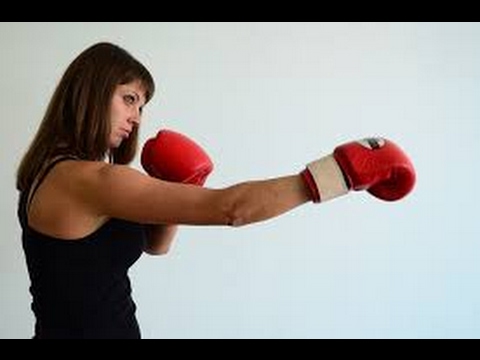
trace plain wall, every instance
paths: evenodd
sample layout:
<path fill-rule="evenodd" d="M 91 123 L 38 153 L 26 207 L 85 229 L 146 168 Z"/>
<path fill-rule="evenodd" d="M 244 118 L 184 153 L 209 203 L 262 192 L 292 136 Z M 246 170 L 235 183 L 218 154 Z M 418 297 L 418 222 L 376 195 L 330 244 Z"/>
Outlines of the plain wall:
<path fill-rule="evenodd" d="M 123 46 L 150 68 L 159 88 L 153 101 L 146 108 L 141 132 L 142 142 L 163 127 L 173 128 L 195 138 L 210 152 L 216 167 L 206 186 L 220 188 L 244 181 L 299 173 L 307 163 L 329 153 L 340 143 L 377 135 L 393 139 L 409 153 L 419 175 L 415 191 L 401 202 L 385 203 L 361 192 L 321 205 L 308 204 L 281 217 L 244 228 L 182 227 L 172 252 L 166 257 L 143 256 L 131 271 L 139 321 L 145 338 L 478 338 L 480 334 L 479 200 L 480 108 L 480 24 L 474 23 L 0 23 L 0 157 L 1 225 L 0 258 L 0 338 L 31 338 L 33 327 L 28 280 L 16 212 L 15 171 L 37 128 L 51 95 L 66 66 L 85 48 L 98 41 L 111 41 Z M 140 168 L 138 158 L 132 166 Z"/>

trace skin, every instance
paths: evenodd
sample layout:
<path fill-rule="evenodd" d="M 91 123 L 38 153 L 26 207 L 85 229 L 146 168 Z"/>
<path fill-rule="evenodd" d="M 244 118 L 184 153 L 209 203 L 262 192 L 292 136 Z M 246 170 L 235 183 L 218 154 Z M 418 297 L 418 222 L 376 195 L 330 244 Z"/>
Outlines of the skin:
<path fill-rule="evenodd" d="M 113 95 L 111 107 L 111 132 L 109 138 L 109 144 L 110 148 L 116 148 L 121 145 L 121 142 L 128 138 L 133 128 L 140 126 L 143 109 L 146 102 L 144 90 L 139 82 L 119 85 Z M 145 248 L 145 252 L 151 255 L 166 255 L 169 251 L 178 231 L 178 226 L 174 225 L 149 225 L 147 231 L 147 243 Z"/>
<path fill-rule="evenodd" d="M 98 161 L 67 161 L 58 164 L 49 172 L 33 197 L 28 212 L 28 219 L 30 227 L 44 234 L 66 241 L 79 240 L 97 230 L 111 218 L 117 218 L 148 225 L 148 240 L 145 251 L 153 255 L 163 255 L 168 253 L 180 225 L 222 226 L 237 227 L 264 221 L 278 216 L 310 201 L 310 196 L 299 174 L 260 181 L 250 181 L 234 185 L 223 189 L 211 189 L 192 185 L 171 183 L 156 179 L 126 165 L 119 165 Z M 144 91 L 137 82 L 118 86 L 115 92 L 111 103 L 111 132 L 109 138 L 110 148 L 118 147 L 128 136 L 133 126 L 140 126 L 142 109 L 145 103 Z"/>
<path fill-rule="evenodd" d="M 134 127 L 139 127 L 141 122 L 142 111 L 145 104 L 145 97 L 144 92 L 141 86 L 137 81 L 129 84 L 119 85 L 115 91 L 112 98 L 111 111 L 111 133 L 109 137 L 109 148 L 116 148 L 120 146 L 122 141 L 128 138 L 131 132 Z"/>
<path fill-rule="evenodd" d="M 78 240 L 95 231 L 107 221 L 110 217 L 101 217 L 91 216 L 78 209 L 77 204 L 66 196 L 63 201 L 52 201 L 59 195 L 55 188 L 57 183 L 63 183 L 65 179 L 64 173 L 55 168 L 42 184 L 32 200 L 29 210 L 29 220 L 30 226 L 40 232 L 57 238 L 61 240 Z M 109 147 L 113 149 L 119 147 L 123 141 L 128 138 L 133 128 L 140 126 L 142 111 L 146 101 L 144 92 L 139 81 L 118 86 L 112 98 L 111 111 L 111 132 L 109 136 Z M 151 255 L 166 255 L 170 249 L 178 230 L 178 225 L 149 224 L 147 230 L 147 240 L 145 252 Z M 75 171 L 83 172 L 93 165 L 86 162 L 78 162 L 75 167 Z M 62 216 L 62 206 L 70 209 L 71 217 Z M 78 221 L 74 218 L 78 216 Z"/>

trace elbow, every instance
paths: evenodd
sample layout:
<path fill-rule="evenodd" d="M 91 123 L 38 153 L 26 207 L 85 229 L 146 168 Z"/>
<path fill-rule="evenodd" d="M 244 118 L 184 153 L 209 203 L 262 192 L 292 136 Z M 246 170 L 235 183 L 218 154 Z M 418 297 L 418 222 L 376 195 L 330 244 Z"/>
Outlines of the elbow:
<path fill-rule="evenodd" d="M 248 194 L 248 184 L 240 184 L 242 185 L 237 185 L 230 188 L 226 189 L 226 205 L 222 208 L 224 208 L 223 214 L 224 222 L 227 226 L 235 228 L 240 228 L 255 222 L 252 216 L 252 206 L 249 205 L 250 202 Z"/>
<path fill-rule="evenodd" d="M 227 225 L 234 228 L 238 228 L 243 227 L 249 224 L 251 222 L 249 222 L 244 214 L 244 210 L 238 205 L 240 204 L 234 204 L 230 210 L 227 217 Z"/>

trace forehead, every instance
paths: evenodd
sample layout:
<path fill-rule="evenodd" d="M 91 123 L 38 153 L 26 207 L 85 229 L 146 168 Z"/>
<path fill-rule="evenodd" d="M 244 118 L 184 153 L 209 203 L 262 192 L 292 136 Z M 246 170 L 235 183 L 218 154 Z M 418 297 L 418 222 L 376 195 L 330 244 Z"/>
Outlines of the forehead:
<path fill-rule="evenodd" d="M 121 84 L 117 86 L 116 91 L 125 92 L 133 92 L 137 94 L 140 98 L 141 101 L 144 102 L 146 101 L 146 93 L 145 88 L 140 81 L 135 81 L 125 84 Z"/>

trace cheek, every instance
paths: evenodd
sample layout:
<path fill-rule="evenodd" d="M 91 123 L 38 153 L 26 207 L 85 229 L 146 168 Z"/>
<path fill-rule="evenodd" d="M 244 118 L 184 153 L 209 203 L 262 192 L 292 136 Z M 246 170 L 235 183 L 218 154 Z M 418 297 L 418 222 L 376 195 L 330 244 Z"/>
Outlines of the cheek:
<path fill-rule="evenodd" d="M 111 123 L 114 124 L 119 122 L 124 112 L 124 107 L 120 101 L 113 101 L 111 107 L 110 111 L 110 115 Z"/>
<path fill-rule="evenodd" d="M 120 111 L 113 109 L 112 110 L 110 116 L 110 120 L 111 128 L 112 132 L 120 123 L 122 118 L 121 113 Z"/>

